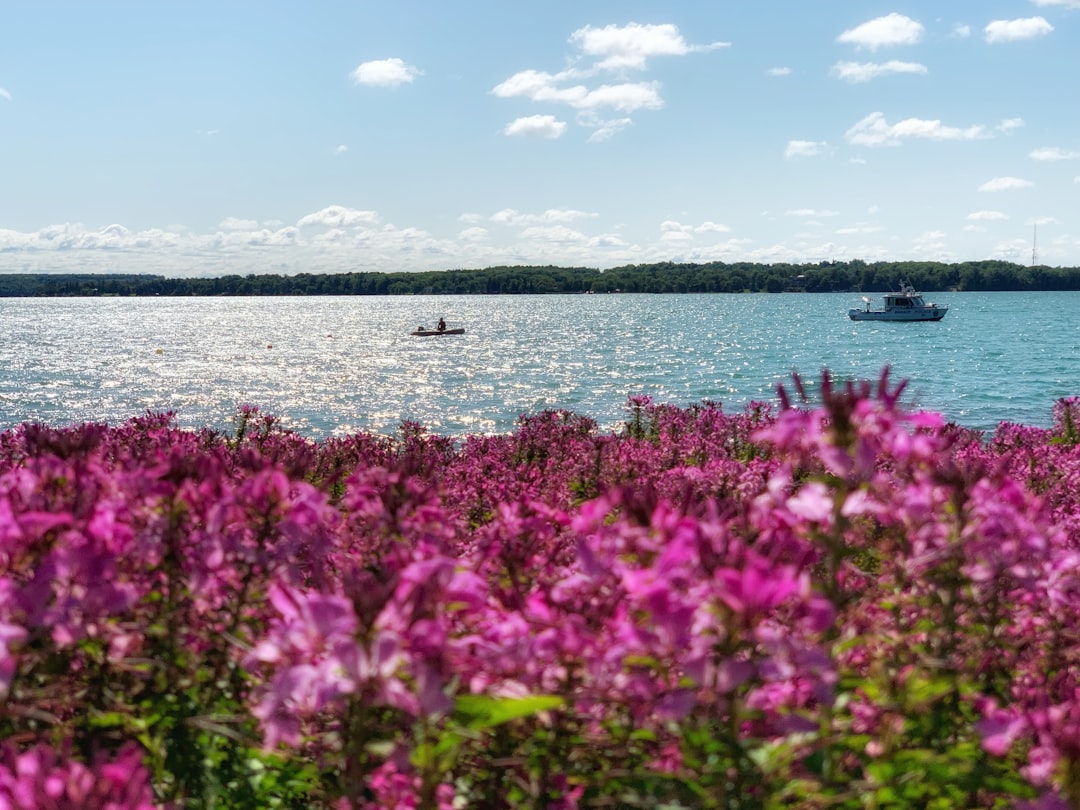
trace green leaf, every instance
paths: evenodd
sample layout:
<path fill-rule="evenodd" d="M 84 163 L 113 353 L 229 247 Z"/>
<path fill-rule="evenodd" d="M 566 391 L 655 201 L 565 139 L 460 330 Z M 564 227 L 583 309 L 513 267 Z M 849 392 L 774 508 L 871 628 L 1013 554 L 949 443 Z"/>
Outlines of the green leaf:
<path fill-rule="evenodd" d="M 562 706 L 564 702 L 561 697 L 549 695 L 535 695 L 518 698 L 512 697 L 496 697 L 484 695 L 463 695 L 456 698 L 455 709 L 458 714 L 462 715 L 468 727 L 475 730 L 488 729 L 515 719 L 527 717 Z"/>
<path fill-rule="evenodd" d="M 907 691 L 909 699 L 915 707 L 922 707 L 932 703 L 951 693 L 954 688 L 954 681 L 947 677 L 914 677 L 907 683 Z"/>
<path fill-rule="evenodd" d="M 130 715 L 117 711 L 112 711 L 108 712 L 100 712 L 92 714 L 89 718 L 89 726 L 96 729 L 111 728 L 123 728 L 132 727 L 141 729 L 142 723 L 137 721 Z"/>

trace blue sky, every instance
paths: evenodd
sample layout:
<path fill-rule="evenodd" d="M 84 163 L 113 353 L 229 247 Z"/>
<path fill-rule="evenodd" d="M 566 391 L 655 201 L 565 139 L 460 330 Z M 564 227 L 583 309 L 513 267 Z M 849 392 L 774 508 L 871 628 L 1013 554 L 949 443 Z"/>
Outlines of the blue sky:
<path fill-rule="evenodd" d="M 1080 0 L 833 1 L 649 2 L 351 2 L 36 0 L 4 5 L 0 38 L 0 272 L 144 272 L 171 275 L 423 270 L 529 264 L 604 267 L 661 261 L 1007 260 L 1028 264 L 1037 232 L 1038 260 L 1049 265 L 1080 266 Z"/>

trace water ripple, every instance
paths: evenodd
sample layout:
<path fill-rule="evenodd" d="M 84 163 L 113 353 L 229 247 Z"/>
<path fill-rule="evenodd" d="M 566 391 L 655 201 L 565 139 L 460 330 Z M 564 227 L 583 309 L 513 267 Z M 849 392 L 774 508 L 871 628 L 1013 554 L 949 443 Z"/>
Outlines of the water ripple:
<path fill-rule="evenodd" d="M 771 400 L 795 370 L 812 382 L 825 367 L 841 378 L 876 378 L 885 364 L 909 382 L 909 400 L 968 426 L 991 430 L 1001 420 L 1046 426 L 1055 399 L 1080 392 L 1080 326 L 1075 319 L 1080 293 L 969 293 L 934 296 L 952 307 L 947 319 L 937 324 L 854 323 L 845 318 L 851 295 L 629 295 L 500 297 L 0 299 L 0 427 L 32 420 L 63 424 L 85 421 L 118 422 L 148 410 L 172 410 L 182 425 L 228 429 L 238 404 L 253 403 L 305 434 L 319 436 L 365 429 L 391 433 L 407 418 L 444 433 L 509 431 L 519 415 L 547 408 L 570 408 L 612 428 L 622 421 L 627 397 L 636 393 L 683 405 L 710 399 L 733 411 L 753 400 Z M 407 335 L 417 325 L 442 317 L 467 329 L 465 336 L 422 339 Z"/>

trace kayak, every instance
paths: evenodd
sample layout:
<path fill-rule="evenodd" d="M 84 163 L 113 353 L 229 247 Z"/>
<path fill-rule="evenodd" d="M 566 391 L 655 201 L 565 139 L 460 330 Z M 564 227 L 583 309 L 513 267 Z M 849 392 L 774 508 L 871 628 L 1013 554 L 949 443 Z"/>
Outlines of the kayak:
<path fill-rule="evenodd" d="M 461 335 L 465 333 L 465 329 L 463 328 L 443 329 L 445 330 L 425 329 L 421 328 L 411 332 L 411 335 L 416 336 L 428 336 L 451 335 Z"/>

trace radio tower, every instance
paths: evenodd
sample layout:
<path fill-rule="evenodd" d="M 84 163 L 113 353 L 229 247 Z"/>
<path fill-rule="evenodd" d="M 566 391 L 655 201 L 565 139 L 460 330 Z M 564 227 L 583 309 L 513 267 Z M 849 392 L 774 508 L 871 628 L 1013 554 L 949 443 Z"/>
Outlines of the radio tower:
<path fill-rule="evenodd" d="M 1033 267 L 1037 264 L 1037 223 L 1033 227 L 1033 237 L 1032 258 L 1031 263 Z"/>

